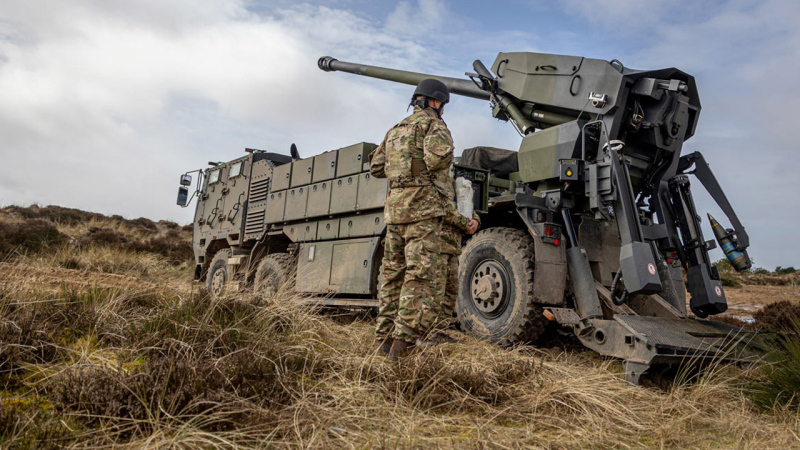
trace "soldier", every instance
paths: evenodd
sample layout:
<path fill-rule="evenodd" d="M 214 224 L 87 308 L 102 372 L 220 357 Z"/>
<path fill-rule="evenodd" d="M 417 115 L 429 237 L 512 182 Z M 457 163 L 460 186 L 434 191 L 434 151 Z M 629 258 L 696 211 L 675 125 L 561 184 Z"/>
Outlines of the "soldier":
<path fill-rule="evenodd" d="M 461 252 L 461 243 L 462 231 L 469 235 L 474 234 L 480 226 L 480 217 L 474 212 L 471 220 L 460 214 L 455 201 L 455 182 L 451 175 L 444 185 L 447 189 L 442 193 L 448 201 L 446 205 L 447 213 L 440 236 L 440 254 L 437 281 L 437 322 L 435 326 L 436 333 L 431 334 L 420 343 L 424 346 L 431 346 L 444 342 L 453 342 L 456 341 L 442 331 L 450 327 L 459 289 L 458 272 L 459 256 Z M 437 187 L 443 185 L 437 183 Z"/>
<path fill-rule="evenodd" d="M 446 202 L 434 183 L 448 174 L 453 160 L 453 141 L 447 126 L 441 119 L 444 105 L 449 102 L 449 91 L 443 83 L 434 79 L 426 79 L 419 83 L 409 105 L 414 107 L 414 113 L 388 131 L 382 143 L 370 156 L 370 171 L 373 176 L 388 179 L 390 189 L 385 206 L 387 232 L 384 249 L 382 285 L 379 294 L 380 301 L 376 332 L 379 351 L 394 359 L 408 355 L 414 350 L 417 341 L 437 321 L 436 302 L 439 234 L 446 211 Z"/>

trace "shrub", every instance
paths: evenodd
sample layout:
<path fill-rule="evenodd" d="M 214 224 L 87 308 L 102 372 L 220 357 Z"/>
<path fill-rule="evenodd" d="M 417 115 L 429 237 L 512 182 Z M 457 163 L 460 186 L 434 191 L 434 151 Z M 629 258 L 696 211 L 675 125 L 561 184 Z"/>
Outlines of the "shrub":
<path fill-rule="evenodd" d="M 771 362 L 761 366 L 762 378 L 750 386 L 750 392 L 755 404 L 762 409 L 768 410 L 777 407 L 789 408 L 795 410 L 800 410 L 800 336 L 800 321 L 795 319 L 790 326 L 792 332 L 773 344 L 769 355 Z"/>
<path fill-rule="evenodd" d="M 82 245 L 87 245 L 91 244 L 116 246 L 121 247 L 128 244 L 129 240 L 126 235 L 118 231 L 109 228 L 101 227 L 90 227 L 88 233 L 78 242 Z"/>
<path fill-rule="evenodd" d="M 741 282 L 737 278 L 736 276 L 730 273 L 720 273 L 720 279 L 723 286 L 735 288 L 741 288 L 742 286 Z"/>
<path fill-rule="evenodd" d="M 768 305 L 756 312 L 753 316 L 756 322 L 756 328 L 763 330 L 770 330 L 790 332 L 794 332 L 797 328 L 796 324 L 800 323 L 800 304 L 787 301 L 780 301 Z"/>
<path fill-rule="evenodd" d="M 145 240 L 130 243 L 124 247 L 134 251 L 155 253 L 166 257 L 172 264 L 179 264 L 191 259 L 195 256 L 190 242 L 185 239 L 178 230 L 169 230 L 165 235 L 153 237 Z"/>
<path fill-rule="evenodd" d="M 736 272 L 732 266 L 727 258 L 722 258 L 717 261 L 711 264 L 716 267 L 720 274 Z"/>
<path fill-rule="evenodd" d="M 67 237 L 58 231 L 54 225 L 46 221 L 38 219 L 34 219 L 23 222 L 0 222 L 0 259 L 4 258 L 14 252 L 23 254 L 28 253 L 37 253 L 51 246 L 55 246 L 66 242 Z"/>
<path fill-rule="evenodd" d="M 157 225 L 160 225 L 166 229 L 171 230 L 176 230 L 182 228 L 177 223 L 170 221 L 164 220 L 160 220 Z"/>
<path fill-rule="evenodd" d="M 21 218 L 28 219 L 41 219 L 65 225 L 75 225 L 91 221 L 92 219 L 99 220 L 104 218 L 105 216 L 101 214 L 84 211 L 77 209 L 51 205 L 44 207 L 40 207 L 37 205 L 31 205 L 30 207 L 10 206 L 2 209 L 2 211 Z"/>
<path fill-rule="evenodd" d="M 136 228 L 140 228 L 151 231 L 157 231 L 158 227 L 152 220 L 142 217 L 128 221 L 128 224 Z"/>
<path fill-rule="evenodd" d="M 63 346 L 72 343 L 94 331 L 98 323 L 98 315 L 94 305 L 107 299 L 113 293 L 95 288 L 83 290 L 63 289 L 60 298 L 20 300 L 5 297 L 0 300 L 0 372 L 13 374 L 25 364 L 51 362 L 63 356 Z"/>

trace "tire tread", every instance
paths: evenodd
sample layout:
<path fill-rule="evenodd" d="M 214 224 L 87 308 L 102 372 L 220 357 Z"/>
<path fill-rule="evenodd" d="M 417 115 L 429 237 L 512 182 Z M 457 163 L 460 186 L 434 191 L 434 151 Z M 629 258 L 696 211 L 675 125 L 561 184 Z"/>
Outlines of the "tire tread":
<path fill-rule="evenodd" d="M 296 264 L 296 258 L 288 253 L 275 253 L 265 256 L 258 265 L 255 282 L 258 286 L 262 272 L 262 268 L 267 265 L 270 265 L 280 273 L 285 282 L 287 280 L 291 280 L 291 276 Z M 290 291 L 293 291 L 294 287 L 293 284 L 290 284 Z"/>
<path fill-rule="evenodd" d="M 543 309 L 534 303 L 534 267 L 535 261 L 534 244 L 530 236 L 524 231 L 512 228 L 502 227 L 493 227 L 481 231 L 469 240 L 462 255 L 467 255 L 471 243 L 480 241 L 482 237 L 490 236 L 495 239 L 508 243 L 513 251 L 511 257 L 522 259 L 527 270 L 524 276 L 524 284 L 525 288 L 524 297 L 526 298 L 525 313 L 522 320 L 514 326 L 506 336 L 498 340 L 498 344 L 504 347 L 508 347 L 518 343 L 529 343 L 534 341 L 543 334 L 548 323 L 547 319 L 543 315 Z"/>

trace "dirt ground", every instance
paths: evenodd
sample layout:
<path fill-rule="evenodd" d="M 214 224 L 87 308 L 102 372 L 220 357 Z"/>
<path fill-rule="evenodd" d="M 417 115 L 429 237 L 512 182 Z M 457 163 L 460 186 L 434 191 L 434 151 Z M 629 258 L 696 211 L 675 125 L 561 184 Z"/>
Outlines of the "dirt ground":
<path fill-rule="evenodd" d="M 785 301 L 796 303 L 800 302 L 800 288 L 789 285 L 782 286 L 760 285 L 749 285 L 745 284 L 740 288 L 726 287 L 725 292 L 728 301 L 729 309 L 725 314 L 731 316 L 748 323 L 752 323 L 754 319 L 753 314 L 759 310 L 770 304 L 778 302 Z"/>

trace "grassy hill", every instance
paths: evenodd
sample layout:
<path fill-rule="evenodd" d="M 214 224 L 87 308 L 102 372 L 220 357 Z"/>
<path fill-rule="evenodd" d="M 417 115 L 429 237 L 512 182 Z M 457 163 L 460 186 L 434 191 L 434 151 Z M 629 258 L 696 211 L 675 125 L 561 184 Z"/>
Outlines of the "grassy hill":
<path fill-rule="evenodd" d="M 554 330 L 542 347 L 521 346 L 507 351 L 454 331 L 459 341 L 394 364 L 374 353 L 371 317 L 363 312 L 317 311 L 285 293 L 266 299 L 246 293 L 212 301 L 192 280 L 190 229 L 173 223 L 105 216 L 65 208 L 31 206 L 0 209 L 0 403 L 0 448 L 109 447 L 250 448 L 782 448 L 800 447 L 800 417 L 795 399 L 778 396 L 791 391 L 767 367 L 719 367 L 692 383 L 676 383 L 666 391 L 627 385 L 619 363 L 586 351 Z M 793 285 L 785 285 L 787 298 L 794 298 Z"/>

